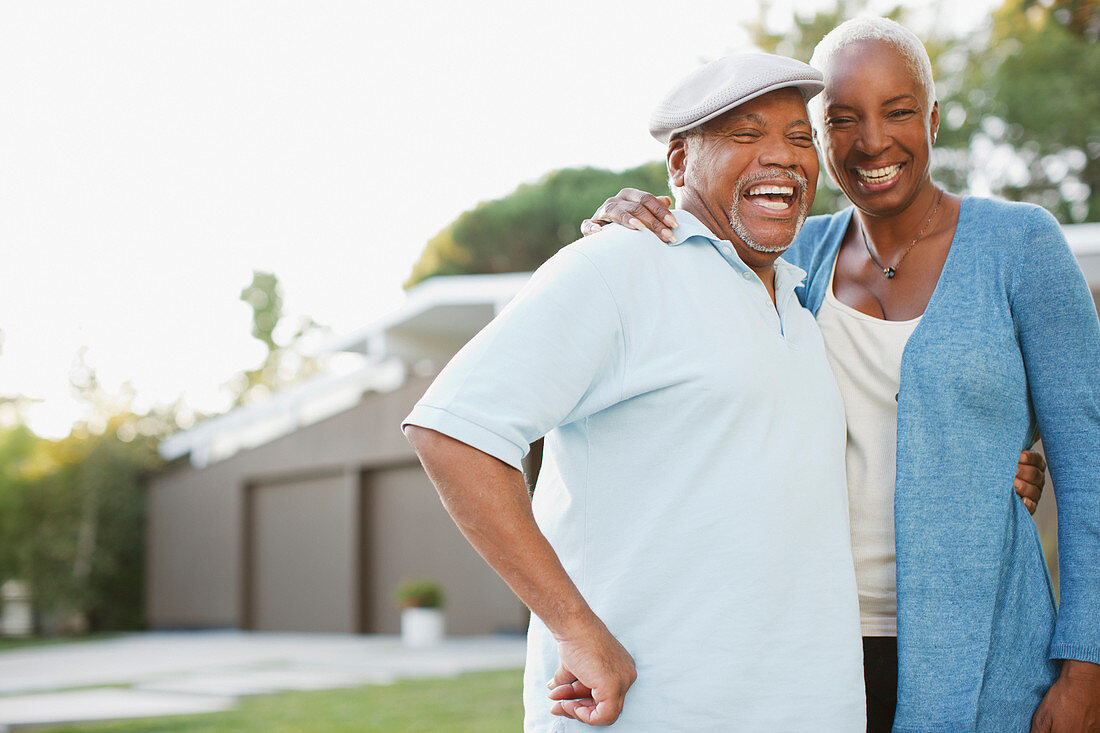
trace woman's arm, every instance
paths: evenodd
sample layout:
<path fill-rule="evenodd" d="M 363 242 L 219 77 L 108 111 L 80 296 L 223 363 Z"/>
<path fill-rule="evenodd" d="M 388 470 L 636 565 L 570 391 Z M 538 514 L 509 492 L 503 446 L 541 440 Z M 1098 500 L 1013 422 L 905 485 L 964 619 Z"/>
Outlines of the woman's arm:
<path fill-rule="evenodd" d="M 1100 323 L 1090 291 L 1056 221 L 1047 212 L 1035 209 L 1026 215 L 1016 255 L 1017 265 L 1008 291 L 1033 405 L 1057 494 L 1060 604 L 1050 658 L 1064 660 L 1060 677 L 1037 709 L 1032 730 L 1087 730 L 1085 720 L 1100 720 L 1100 496 Z"/>

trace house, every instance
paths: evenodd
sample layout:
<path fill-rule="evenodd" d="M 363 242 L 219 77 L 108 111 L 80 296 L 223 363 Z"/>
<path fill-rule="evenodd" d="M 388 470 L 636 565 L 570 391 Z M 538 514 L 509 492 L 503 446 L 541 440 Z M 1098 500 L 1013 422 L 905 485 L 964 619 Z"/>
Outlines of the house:
<path fill-rule="evenodd" d="M 406 304 L 395 313 L 332 346 L 356 364 L 279 393 L 262 406 L 241 408 L 168 438 L 160 449 L 174 467 L 152 480 L 148 497 L 148 562 L 147 611 L 151 627 L 225 627 L 274 630 L 396 633 L 400 612 L 390 597 L 403 578 L 428 577 L 440 580 L 447 598 L 449 632 L 459 634 L 523 630 L 528 612 L 464 540 L 450 520 L 397 426 L 444 363 L 509 301 L 530 275 L 519 274 L 437 277 L 410 289 Z M 1065 233 L 1097 300 L 1100 304 L 1100 224 L 1065 226 Z M 1048 497 L 1040 508 L 1040 527 L 1052 526 L 1054 502 Z"/>
<path fill-rule="evenodd" d="M 398 426 L 443 364 L 502 308 L 530 276 L 525 273 L 437 278 L 410 290 L 406 304 L 397 312 L 334 345 L 333 349 L 358 360 L 357 367 L 326 375 L 276 394 L 264 405 L 237 409 L 165 439 L 160 452 L 174 467 L 152 480 L 148 495 L 147 554 L 147 617 L 154 628 L 229 627 L 264 630 L 396 633 L 400 615 L 391 595 L 404 578 L 425 577 L 441 581 L 447 601 L 448 630 L 456 635 L 525 630 L 527 610 L 469 546 L 452 523 Z"/>

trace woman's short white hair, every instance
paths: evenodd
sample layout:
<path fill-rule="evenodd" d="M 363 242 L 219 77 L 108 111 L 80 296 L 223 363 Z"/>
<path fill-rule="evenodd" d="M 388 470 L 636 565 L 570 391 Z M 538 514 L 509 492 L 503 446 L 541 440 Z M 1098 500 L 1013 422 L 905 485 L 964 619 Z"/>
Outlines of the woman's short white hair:
<path fill-rule="evenodd" d="M 929 114 L 935 100 L 935 88 L 930 58 L 921 40 L 911 31 L 895 21 L 882 17 L 865 17 L 846 21 L 829 32 L 815 47 L 810 64 L 828 77 L 827 69 L 836 54 L 852 43 L 867 40 L 874 40 L 888 43 L 897 49 L 925 93 L 925 113 Z M 824 116 L 822 95 L 818 95 L 810 100 L 810 110 L 816 126 L 821 130 Z"/>

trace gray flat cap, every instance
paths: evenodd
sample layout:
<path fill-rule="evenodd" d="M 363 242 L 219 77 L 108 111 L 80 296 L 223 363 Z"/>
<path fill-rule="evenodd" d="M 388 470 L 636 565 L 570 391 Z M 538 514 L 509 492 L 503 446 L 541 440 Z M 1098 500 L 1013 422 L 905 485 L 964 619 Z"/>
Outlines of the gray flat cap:
<path fill-rule="evenodd" d="M 707 64 L 684 79 L 665 97 L 652 114 L 649 127 L 651 135 L 666 145 L 673 135 L 697 126 L 759 96 L 781 88 L 797 87 L 807 101 L 824 89 L 822 74 L 811 66 L 791 58 L 765 53 L 749 53 L 724 57 Z"/>

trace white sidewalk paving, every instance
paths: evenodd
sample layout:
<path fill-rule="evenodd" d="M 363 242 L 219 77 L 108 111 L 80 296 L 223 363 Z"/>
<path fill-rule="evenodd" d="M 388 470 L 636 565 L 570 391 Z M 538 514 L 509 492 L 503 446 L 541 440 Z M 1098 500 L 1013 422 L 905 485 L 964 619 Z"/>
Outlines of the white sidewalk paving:
<path fill-rule="evenodd" d="M 47 723 L 66 723 L 104 721 L 117 719 L 214 712 L 228 710 L 236 704 L 236 699 L 231 697 L 197 696 L 163 693 L 142 692 L 118 688 L 96 689 L 5 698 L 0 698 L 0 716 L 3 720 L 0 730 L 16 730 L 24 726 L 34 727 Z"/>
<path fill-rule="evenodd" d="M 385 684 L 409 677 L 446 677 L 465 672 L 523 667 L 526 640 L 517 636 L 453 637 L 434 648 L 406 649 L 395 636 L 245 632 L 237 631 L 199 631 L 195 632 L 153 632 L 128 635 L 114 639 L 25 648 L 0 653 L 0 731 L 47 724 L 219 711 L 232 707 L 240 696 L 299 690 L 331 689 L 369 684 Z"/>

